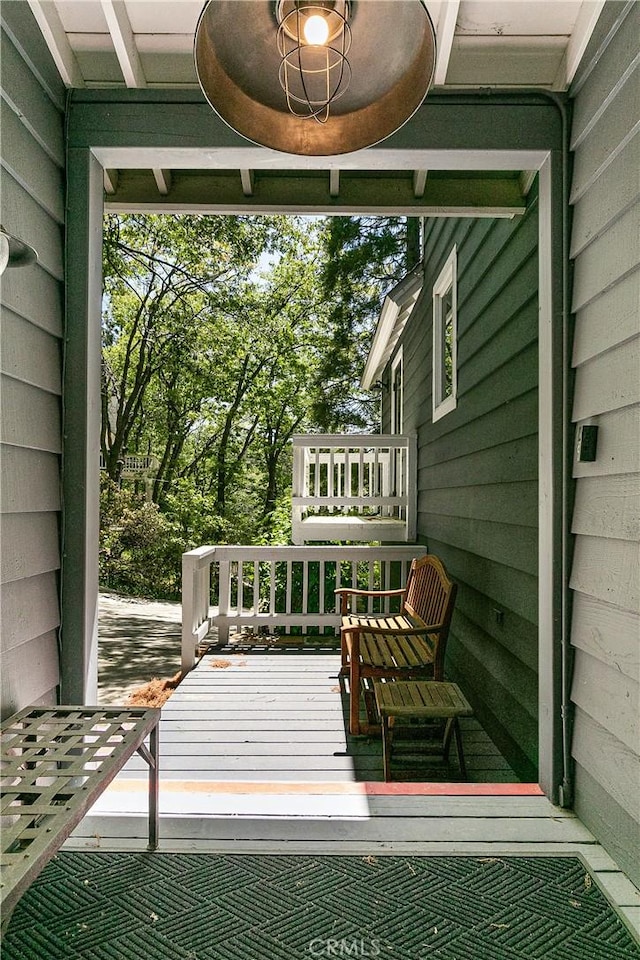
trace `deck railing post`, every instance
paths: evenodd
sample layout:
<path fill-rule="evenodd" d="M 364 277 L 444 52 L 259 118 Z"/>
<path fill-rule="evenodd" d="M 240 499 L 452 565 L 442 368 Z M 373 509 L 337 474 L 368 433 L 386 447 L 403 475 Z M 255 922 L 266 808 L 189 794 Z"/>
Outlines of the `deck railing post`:
<path fill-rule="evenodd" d="M 181 666 L 182 672 L 186 673 L 192 669 L 195 663 L 195 645 L 193 641 L 195 621 L 195 582 L 193 557 L 188 554 L 183 554 L 182 559 L 182 629 Z"/>
<path fill-rule="evenodd" d="M 215 553 L 215 547 L 203 546 L 183 554 L 182 559 L 182 621 L 181 644 L 181 669 L 184 674 L 194 667 L 198 642 L 206 638 L 209 631 L 210 623 L 209 615 L 210 605 L 210 566 Z"/>
<path fill-rule="evenodd" d="M 308 483 L 306 474 L 307 466 L 307 456 L 308 448 L 300 445 L 294 441 L 293 446 L 293 487 L 292 492 L 293 498 L 307 496 L 307 491 Z M 294 544 L 302 543 L 300 531 L 303 517 L 303 507 L 292 504 L 292 540 Z"/>

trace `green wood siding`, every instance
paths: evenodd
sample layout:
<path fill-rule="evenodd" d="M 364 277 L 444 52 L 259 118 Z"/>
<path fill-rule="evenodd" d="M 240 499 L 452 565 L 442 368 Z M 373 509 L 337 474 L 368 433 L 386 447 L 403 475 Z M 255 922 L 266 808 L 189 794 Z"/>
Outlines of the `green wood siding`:
<path fill-rule="evenodd" d="M 640 658 L 640 575 L 638 541 L 640 537 L 640 243 L 638 239 L 640 138 L 640 4 L 607 3 L 574 85 L 574 110 L 571 140 L 575 158 L 571 195 L 574 216 L 570 250 L 575 263 L 572 306 L 575 313 L 573 360 L 576 378 L 572 420 L 576 426 L 588 419 L 600 426 L 596 461 L 572 464 L 577 486 L 572 521 L 575 546 L 570 582 L 573 593 L 572 642 L 575 660 L 571 695 L 574 707 L 572 754 L 575 765 L 575 810 L 635 882 L 640 884 L 640 717 L 639 694 Z"/>
<path fill-rule="evenodd" d="M 425 241 L 425 285 L 402 338 L 405 365 L 404 432 L 418 435 L 418 539 L 442 559 L 460 585 L 447 656 L 447 674 L 460 682 L 485 727 L 522 779 L 537 779 L 537 553 L 538 545 L 537 329 L 538 325 L 537 200 L 534 190 L 530 196 L 526 215 L 513 219 L 436 219 L 427 221 Z M 458 253 L 458 384 L 456 409 L 432 423 L 432 287 L 454 243 Z"/>
<path fill-rule="evenodd" d="M 63 327 L 64 109 L 65 91 L 27 3 L 2 4 L 1 124 L 2 227 L 34 246 L 39 253 L 39 265 L 7 270 L 0 283 L 1 325 L 0 375 L 2 395 L 0 430 L 2 469 L 2 491 L 0 501 L 2 536 L 1 588 L 2 592 L 2 715 L 7 715 L 29 703 L 56 703 L 59 678 L 58 638 L 59 614 L 61 424 L 61 343 Z"/>

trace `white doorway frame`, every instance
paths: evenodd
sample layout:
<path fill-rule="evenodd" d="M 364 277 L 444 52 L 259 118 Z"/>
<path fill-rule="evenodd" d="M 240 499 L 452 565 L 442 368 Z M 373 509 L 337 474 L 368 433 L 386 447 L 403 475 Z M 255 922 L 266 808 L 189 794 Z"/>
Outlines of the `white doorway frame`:
<path fill-rule="evenodd" d="M 118 139 L 96 121 L 93 132 L 75 138 L 71 124 L 67 263 L 74 266 L 68 270 L 67 351 L 66 366 L 74 378 L 65 383 L 68 418 L 65 428 L 65 491 L 82 486 L 82 500 L 69 508 L 64 522 L 66 552 L 63 585 L 63 697 L 93 699 L 97 677 L 97 568 L 99 521 L 99 489 L 101 268 L 100 255 L 103 211 L 103 173 L 105 169 L 275 169 L 328 169 L 332 158 L 286 157 L 258 147 L 238 145 L 245 142 L 225 129 L 212 138 L 214 146 L 151 146 L 130 143 L 140 135 L 127 117 L 130 128 L 121 127 Z M 539 453 L 538 457 L 539 511 L 538 521 L 539 779 L 543 791 L 556 802 L 562 778 L 560 643 L 563 626 L 561 481 L 564 468 L 559 420 L 565 376 L 562 342 L 564 264 L 561 243 L 563 209 L 561 137 L 554 133 L 554 143 L 532 149 L 421 149 L 414 146 L 380 147 L 334 159 L 341 169 L 361 170 L 382 169 L 537 171 L 539 176 Z M 163 212 L 196 212 L 179 204 L 159 202 L 157 209 Z M 332 204 L 325 213 L 389 213 L 388 209 L 338 210 Z M 400 215 L 426 215 L 418 204 L 395 211 Z M 232 213 L 239 211 L 201 204 L 197 212 Z M 150 132 L 148 123 L 141 138 L 162 141 L 163 133 Z M 414 132 L 413 141 L 426 138 L 421 126 Z M 206 129 L 192 134 L 191 139 L 208 137 Z M 303 204 L 289 213 L 308 213 Z M 457 130 L 448 136 L 464 138 L 465 133 Z M 554 111 L 552 102 L 537 106 Z"/>

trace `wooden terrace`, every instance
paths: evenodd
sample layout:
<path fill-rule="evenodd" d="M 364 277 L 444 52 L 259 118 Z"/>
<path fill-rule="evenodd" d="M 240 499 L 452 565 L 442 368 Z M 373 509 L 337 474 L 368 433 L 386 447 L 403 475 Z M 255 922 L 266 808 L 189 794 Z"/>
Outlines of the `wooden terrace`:
<path fill-rule="evenodd" d="M 338 677 L 340 658 L 334 644 L 299 644 L 292 638 L 271 646 L 240 642 L 207 652 L 163 707 L 160 728 L 160 809 L 162 842 L 221 841 L 227 834 L 229 819 L 237 823 L 237 816 L 290 818 L 300 826 L 303 821 L 324 821 L 327 838 L 336 827 L 332 820 L 369 821 L 370 803 L 386 810 L 398 796 L 413 798 L 411 808 L 417 810 L 421 801 L 443 793 L 479 802 L 498 793 L 510 798 L 533 795 L 539 808 L 541 799 L 538 786 L 519 784 L 512 770 L 474 718 L 462 722 L 469 783 L 460 783 L 455 752 L 446 767 L 438 752 L 411 762 L 410 780 L 383 783 L 381 740 L 376 736 L 355 739 L 348 734 L 348 696 Z M 145 834 L 146 784 L 144 764 L 133 757 L 75 834 L 87 838 L 142 840 Z"/>

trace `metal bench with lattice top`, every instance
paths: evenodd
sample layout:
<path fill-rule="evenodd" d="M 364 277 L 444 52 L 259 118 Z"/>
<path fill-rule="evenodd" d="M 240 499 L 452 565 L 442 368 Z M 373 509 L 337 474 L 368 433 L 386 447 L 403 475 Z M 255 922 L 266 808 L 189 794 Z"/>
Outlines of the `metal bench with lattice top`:
<path fill-rule="evenodd" d="M 148 708 L 59 706 L 27 708 L 4 721 L 1 728 L 2 754 L 0 811 L 2 822 L 0 868 L 0 897 L 4 928 L 17 901 L 69 836 L 88 810 L 133 754 L 137 751 L 149 765 L 149 849 L 155 849 L 158 841 L 158 725 L 161 710 Z"/>

